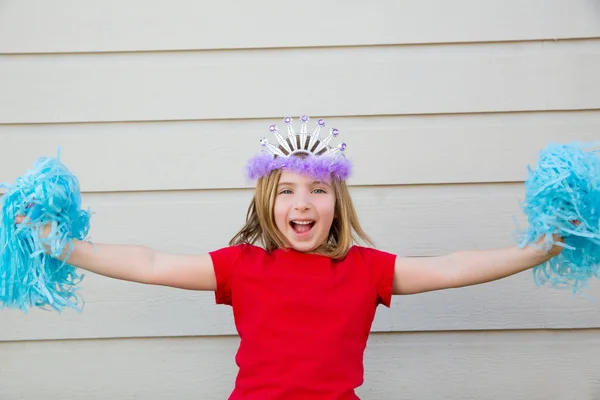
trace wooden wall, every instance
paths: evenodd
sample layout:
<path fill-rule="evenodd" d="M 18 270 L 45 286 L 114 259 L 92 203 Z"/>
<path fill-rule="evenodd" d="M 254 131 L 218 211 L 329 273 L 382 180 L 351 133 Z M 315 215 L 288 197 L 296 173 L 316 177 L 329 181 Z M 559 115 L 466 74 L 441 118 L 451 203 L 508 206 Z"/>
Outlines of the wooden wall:
<path fill-rule="evenodd" d="M 539 150 L 553 141 L 600 140 L 600 3 L 593 1 L 359 1 L 311 0 L 292 5 L 276 1 L 240 2 L 108 0 L 68 1 L 14 0 L 0 3 L 0 181 L 14 181 L 41 155 L 55 155 L 59 145 L 62 159 L 81 180 L 84 202 L 93 209 L 92 241 L 142 244 L 170 252 L 205 252 L 225 245 L 243 222 L 252 186 L 242 175 L 246 159 L 260 149 L 258 140 L 268 134 L 268 125 L 287 115 L 322 117 L 339 129 L 357 169 L 350 187 L 363 223 L 381 249 L 404 255 L 427 256 L 458 250 L 512 245 L 516 219 L 523 223 L 520 207 L 527 165 L 535 162 Z M 600 395 L 600 309 L 597 302 L 552 289 L 535 287 L 529 271 L 501 281 L 470 288 L 394 298 L 392 309 L 379 309 L 366 355 L 366 381 L 358 392 L 363 399 L 598 399 Z M 215 306 L 212 294 L 133 284 L 88 274 L 80 289 L 86 303 L 83 313 L 32 311 L 27 314 L 5 309 L 0 314 L 0 399 L 225 399 L 237 374 L 233 359 L 238 344 L 229 308 Z M 600 285 L 593 285 L 591 295 L 600 296 Z"/>

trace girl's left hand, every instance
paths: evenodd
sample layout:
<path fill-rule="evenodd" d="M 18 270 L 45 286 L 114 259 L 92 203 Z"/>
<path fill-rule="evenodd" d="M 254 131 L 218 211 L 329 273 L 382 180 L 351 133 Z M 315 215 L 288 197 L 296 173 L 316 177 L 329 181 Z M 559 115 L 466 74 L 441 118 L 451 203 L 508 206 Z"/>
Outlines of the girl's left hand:
<path fill-rule="evenodd" d="M 549 258 L 552 258 L 560 254 L 563 249 L 563 247 L 555 244 L 552 247 L 548 252 L 547 254 Z M 552 239 L 556 242 L 559 242 L 564 243 L 564 238 L 558 234 L 554 234 Z M 543 237 L 538 243 L 538 244 L 542 244 L 543 242 Z"/>
<path fill-rule="evenodd" d="M 547 253 L 548 257 L 551 258 L 556 256 L 560 254 L 563 249 L 563 247 L 555 244 Z M 559 242 L 564 243 L 564 239 L 561 235 L 555 234 L 554 233 L 553 238 L 554 242 Z M 580 225 L 580 221 L 576 220 L 574 221 L 570 221 L 574 226 L 578 226 Z M 537 244 L 541 246 L 542 246 L 544 242 L 544 238 L 543 237 L 538 240 Z"/>

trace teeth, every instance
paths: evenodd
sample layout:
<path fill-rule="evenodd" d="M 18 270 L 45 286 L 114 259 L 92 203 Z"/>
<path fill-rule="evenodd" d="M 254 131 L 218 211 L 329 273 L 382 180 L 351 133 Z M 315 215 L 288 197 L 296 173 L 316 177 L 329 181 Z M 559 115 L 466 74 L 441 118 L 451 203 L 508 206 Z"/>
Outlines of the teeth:
<path fill-rule="evenodd" d="M 310 224 L 314 221 L 291 221 L 295 224 L 304 225 L 306 225 Z"/>

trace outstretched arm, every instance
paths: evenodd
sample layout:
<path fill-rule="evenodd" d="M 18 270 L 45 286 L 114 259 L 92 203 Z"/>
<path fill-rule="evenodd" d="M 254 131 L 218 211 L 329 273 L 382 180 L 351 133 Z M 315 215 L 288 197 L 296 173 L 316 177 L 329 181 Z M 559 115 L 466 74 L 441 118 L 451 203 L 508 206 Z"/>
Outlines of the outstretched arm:
<path fill-rule="evenodd" d="M 91 244 L 87 242 L 76 241 L 74 250 L 68 258 L 69 264 L 86 270 L 112 278 L 148 284 L 159 285 L 194 290 L 216 290 L 216 280 L 211 257 L 207 254 L 197 255 L 177 254 L 158 252 L 148 247 L 132 245 L 98 244 Z"/>
<path fill-rule="evenodd" d="M 216 290 L 216 280 L 211 257 L 207 254 L 197 255 L 175 254 L 159 252 L 145 246 L 108 244 L 92 244 L 88 242 L 75 240 L 67 262 L 71 265 L 101 275 L 117 279 L 149 284 L 175 287 L 184 289 L 201 290 Z M 64 260 L 69 249 L 65 248 L 59 259 Z M 23 217 L 18 217 L 16 222 L 21 224 Z"/>
<path fill-rule="evenodd" d="M 484 283 L 504 278 L 518 273 L 543 263 L 559 253 L 561 248 L 556 246 L 548 252 L 529 246 L 522 249 L 516 246 L 501 249 L 462 251 L 435 257 L 398 257 L 396 261 L 393 288 L 393 294 L 413 294 L 442 289 L 455 288 Z"/>

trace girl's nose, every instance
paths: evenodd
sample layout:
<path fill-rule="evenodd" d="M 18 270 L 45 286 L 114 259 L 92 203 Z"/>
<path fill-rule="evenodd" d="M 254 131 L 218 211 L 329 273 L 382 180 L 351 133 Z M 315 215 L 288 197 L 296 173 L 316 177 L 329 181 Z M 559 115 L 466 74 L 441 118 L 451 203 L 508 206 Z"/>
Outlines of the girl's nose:
<path fill-rule="evenodd" d="M 309 209 L 308 205 L 304 204 L 297 204 L 295 208 L 296 210 L 301 211 L 305 211 Z"/>
<path fill-rule="evenodd" d="M 295 209 L 300 211 L 304 211 L 308 209 L 309 207 L 309 201 L 303 196 L 298 196 L 296 199 L 295 205 Z"/>

